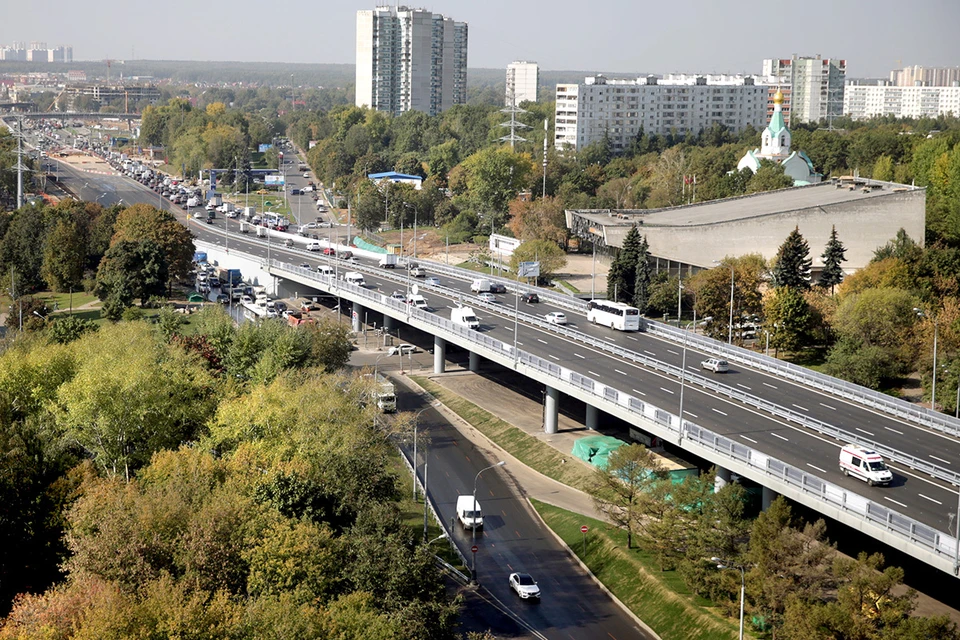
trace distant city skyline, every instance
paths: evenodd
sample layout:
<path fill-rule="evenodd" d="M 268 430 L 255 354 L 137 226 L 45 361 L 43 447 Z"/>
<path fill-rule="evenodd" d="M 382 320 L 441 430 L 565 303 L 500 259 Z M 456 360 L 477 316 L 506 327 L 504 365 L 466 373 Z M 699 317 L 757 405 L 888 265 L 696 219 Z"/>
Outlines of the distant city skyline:
<path fill-rule="evenodd" d="M 908 7 L 892 0 L 835 3 L 819 17 L 801 13 L 790 3 L 698 0 L 656 5 L 640 5 L 624 0 L 597 0 L 584 12 L 582 3 L 558 0 L 544 7 L 541 3 L 492 0 L 482 3 L 450 0 L 431 4 L 410 3 L 470 24 L 469 66 L 473 68 L 504 68 L 513 60 L 536 59 L 543 71 L 579 70 L 618 73 L 759 73 L 763 58 L 818 55 L 848 60 L 848 77 L 888 77 L 891 70 L 908 65 L 957 66 L 960 60 L 952 29 L 960 20 L 960 4 L 954 0 L 917 0 Z M 92 7 L 79 9 L 62 1 L 41 12 L 27 2 L 7 6 L 0 30 L 0 42 L 27 41 L 72 42 L 76 60 L 127 59 L 354 64 L 356 11 L 385 4 L 360 0 L 333 3 L 266 5 L 250 0 L 194 2 L 171 0 L 146 12 L 139 6 L 117 0 L 98 0 Z"/>

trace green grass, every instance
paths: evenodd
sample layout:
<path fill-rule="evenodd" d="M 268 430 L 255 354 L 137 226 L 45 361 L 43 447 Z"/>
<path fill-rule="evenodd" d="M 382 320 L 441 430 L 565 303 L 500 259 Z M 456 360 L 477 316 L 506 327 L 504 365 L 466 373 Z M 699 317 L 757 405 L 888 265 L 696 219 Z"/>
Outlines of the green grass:
<path fill-rule="evenodd" d="M 710 602 L 689 592 L 677 572 L 660 572 L 652 555 L 638 549 L 626 549 L 626 532 L 605 522 L 576 514 L 536 500 L 530 501 L 546 523 L 574 552 L 596 577 L 632 611 L 665 640 L 714 639 L 733 639 L 737 637 L 737 627 L 734 621 L 723 618 Z M 580 527 L 585 524 L 588 528 L 585 553 Z"/>
<path fill-rule="evenodd" d="M 568 293 L 577 294 L 582 293 L 579 289 L 565 280 L 560 280 L 556 280 L 556 281 L 561 289 L 565 289 Z"/>
<path fill-rule="evenodd" d="M 422 376 L 410 376 L 413 380 L 462 418 L 527 466 L 559 482 L 585 491 L 589 486 L 593 471 L 578 464 L 565 464 L 561 462 L 566 457 L 558 450 L 441 386 Z"/>
<path fill-rule="evenodd" d="M 44 300 L 47 305 L 52 311 L 55 307 L 61 312 L 65 312 L 70 309 L 72 300 L 72 305 L 74 309 L 98 299 L 92 294 L 81 291 L 72 293 L 64 293 L 42 292 L 34 295 L 36 298 Z"/>

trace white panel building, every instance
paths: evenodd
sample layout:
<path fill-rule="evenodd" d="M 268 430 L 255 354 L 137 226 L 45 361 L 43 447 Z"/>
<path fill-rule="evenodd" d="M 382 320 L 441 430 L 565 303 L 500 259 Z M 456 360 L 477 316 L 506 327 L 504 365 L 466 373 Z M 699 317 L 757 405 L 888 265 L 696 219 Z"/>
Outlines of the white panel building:
<path fill-rule="evenodd" d="M 524 101 L 537 102 L 537 98 L 539 79 L 539 67 L 536 62 L 516 61 L 508 65 L 506 71 L 506 84 L 505 105 L 509 107 L 517 105 Z"/>
<path fill-rule="evenodd" d="M 356 85 L 356 104 L 397 115 L 409 110 L 418 110 L 433 115 L 454 105 L 466 103 L 467 41 L 467 24 L 425 10 L 386 6 L 357 12 Z"/>
<path fill-rule="evenodd" d="M 787 59 L 764 59 L 762 74 L 768 83 L 781 85 L 784 89 L 789 87 L 790 103 L 791 123 L 814 122 L 840 116 L 843 109 L 846 60 L 823 58 L 819 55 L 812 57 L 793 56 Z"/>
<path fill-rule="evenodd" d="M 708 76 L 678 75 L 661 78 L 652 76 L 635 80 L 612 80 L 602 76 L 588 77 L 581 84 L 557 84 L 555 115 L 555 147 L 559 150 L 570 148 L 579 150 L 605 137 L 609 139 L 615 153 L 624 150 L 641 131 L 648 135 L 695 134 L 721 124 L 736 134 L 749 125 L 762 130 L 766 125 L 768 86 L 757 84 L 751 76 Z"/>
<path fill-rule="evenodd" d="M 863 119 L 880 116 L 908 117 L 912 118 L 927 117 L 935 117 L 948 114 L 960 115 L 960 86 L 894 86 L 885 80 L 870 84 L 853 82 L 846 84 L 843 113 L 854 119 Z"/>

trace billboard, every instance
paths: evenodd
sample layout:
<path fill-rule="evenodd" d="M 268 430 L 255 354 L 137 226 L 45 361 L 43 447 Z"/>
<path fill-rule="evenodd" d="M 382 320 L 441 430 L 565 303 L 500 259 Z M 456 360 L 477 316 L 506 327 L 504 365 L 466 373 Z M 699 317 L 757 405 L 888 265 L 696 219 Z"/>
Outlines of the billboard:
<path fill-rule="evenodd" d="M 266 186 L 281 186 L 285 185 L 285 180 L 283 175 L 274 174 L 272 175 L 266 175 L 264 179 Z"/>
<path fill-rule="evenodd" d="M 273 145 L 271 144 L 259 144 L 258 149 L 258 153 L 263 153 L 273 147 Z"/>
<path fill-rule="evenodd" d="M 516 276 L 530 278 L 539 277 L 540 273 L 540 263 L 537 261 L 531 261 L 527 262 L 520 262 L 518 266 L 518 272 Z"/>

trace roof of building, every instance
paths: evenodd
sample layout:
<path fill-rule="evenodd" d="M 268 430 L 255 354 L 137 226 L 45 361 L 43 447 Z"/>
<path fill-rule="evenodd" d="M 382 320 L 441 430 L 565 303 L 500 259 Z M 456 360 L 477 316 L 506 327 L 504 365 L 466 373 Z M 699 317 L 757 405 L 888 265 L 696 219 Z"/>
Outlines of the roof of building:
<path fill-rule="evenodd" d="M 390 171 L 392 172 L 385 172 L 372 174 L 368 174 L 367 178 L 374 180 L 384 179 L 405 180 L 415 180 L 422 181 L 423 179 L 421 176 L 405 174 Z"/>
<path fill-rule="evenodd" d="M 826 207 L 836 204 L 882 197 L 891 195 L 895 189 L 920 190 L 919 188 L 893 183 L 862 179 L 850 190 L 851 185 L 828 182 L 700 203 L 653 210 L 574 210 L 574 214 L 599 227 L 603 227 L 607 245 L 619 246 L 630 227 L 637 223 L 647 227 L 693 227 L 719 224 L 787 213 L 817 207 Z"/>

